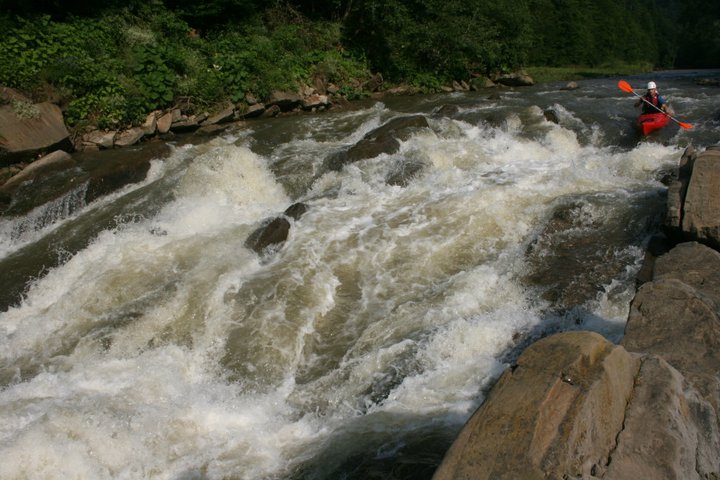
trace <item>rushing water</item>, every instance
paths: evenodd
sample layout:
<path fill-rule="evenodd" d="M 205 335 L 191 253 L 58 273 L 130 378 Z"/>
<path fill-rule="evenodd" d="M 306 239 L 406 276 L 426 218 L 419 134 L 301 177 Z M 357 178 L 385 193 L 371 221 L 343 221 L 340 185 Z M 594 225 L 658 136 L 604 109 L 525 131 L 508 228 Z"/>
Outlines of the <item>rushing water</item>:
<path fill-rule="evenodd" d="M 257 121 L 199 145 L 176 144 L 170 157 L 154 161 L 146 180 L 84 206 L 80 189 L 23 217 L 0 220 L 0 260 L 5 270 L 45 262 L 48 250 L 55 260 L 0 316 L 0 479 L 123 479 L 310 479 L 429 478 L 463 423 L 483 399 L 485 391 L 528 341 L 557 330 L 590 329 L 619 341 L 648 236 L 656 230 L 665 206 L 663 175 L 673 170 L 688 143 L 702 148 L 720 140 L 720 88 L 695 86 L 694 79 L 709 72 L 665 72 L 653 77 L 681 120 L 696 126 L 686 131 L 673 125 L 642 142 L 632 128 L 634 97 L 618 89 L 616 78 L 580 82 L 579 90 L 565 91 L 558 83 L 527 88 L 368 101 L 352 111 Z M 431 125 L 402 142 L 399 152 L 353 163 L 336 173 L 322 169 L 327 156 L 350 146 L 388 119 L 407 114 L 424 114 Z M 287 242 L 261 256 L 245 247 L 245 240 L 262 223 L 300 200 L 309 210 L 292 224 Z M 410 165 L 418 171 L 400 186 L 386 180 Z M 638 89 L 651 78 L 626 78 Z M 547 121 L 546 110 L 553 110 L 559 123 Z"/>

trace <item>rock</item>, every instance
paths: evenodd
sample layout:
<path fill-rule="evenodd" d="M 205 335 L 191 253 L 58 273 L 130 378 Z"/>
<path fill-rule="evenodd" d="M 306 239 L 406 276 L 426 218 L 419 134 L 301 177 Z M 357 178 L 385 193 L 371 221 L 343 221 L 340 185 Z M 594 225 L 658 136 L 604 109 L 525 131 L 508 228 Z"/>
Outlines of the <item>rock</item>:
<path fill-rule="evenodd" d="M 30 104 L 32 103 L 31 99 L 30 99 L 18 91 L 12 88 L 8 87 L 0 87 L 0 100 L 3 100 L 0 103 L 5 103 L 20 102 Z"/>
<path fill-rule="evenodd" d="M 278 106 L 281 111 L 290 111 L 300 106 L 302 102 L 302 98 L 297 94 L 289 92 L 273 91 L 265 103 L 269 106 Z"/>
<path fill-rule="evenodd" d="M 284 215 L 294 219 L 294 220 L 298 220 L 308 210 L 308 206 L 305 203 L 299 202 L 292 205 L 285 210 Z"/>
<path fill-rule="evenodd" d="M 361 85 L 362 89 L 370 92 L 374 92 L 378 91 L 384 82 L 383 76 L 379 73 L 375 73 L 377 74 L 372 75 L 370 79 Z"/>
<path fill-rule="evenodd" d="M 264 117 L 274 117 L 278 116 L 281 112 L 281 108 L 277 105 L 270 105 L 270 106 L 262 111 L 261 116 Z"/>
<path fill-rule="evenodd" d="M 289 232 L 290 223 L 285 217 L 278 217 L 266 222 L 252 233 L 245 242 L 245 246 L 259 254 L 263 253 L 268 247 L 282 243 L 286 240 Z"/>
<path fill-rule="evenodd" d="M 325 169 L 337 171 L 342 169 L 344 165 L 363 159 L 372 158 L 384 153 L 389 154 L 395 153 L 400 148 L 400 140 L 406 140 L 420 128 L 430 128 L 427 119 L 421 115 L 414 115 L 394 118 L 368 133 L 357 143 L 345 151 L 338 152 L 325 159 Z"/>
<path fill-rule="evenodd" d="M 149 136 L 154 134 L 157 128 L 157 119 L 160 112 L 158 111 L 154 111 L 147 115 L 146 119 L 142 126 L 143 131 L 144 135 Z"/>
<path fill-rule="evenodd" d="M 13 107 L 8 105 L 0 107 L 0 167 L 23 161 L 29 160 L 44 152 L 59 149 L 70 151 L 74 149 L 69 137 L 69 133 L 64 123 L 62 113 L 59 107 L 48 102 L 33 105 L 27 104 L 30 111 L 26 116 L 18 116 Z"/>
<path fill-rule="evenodd" d="M 115 139 L 115 146 L 120 147 L 127 147 L 136 143 L 145 136 L 145 132 L 143 127 L 133 127 L 118 134 Z"/>
<path fill-rule="evenodd" d="M 615 447 L 616 437 L 623 427 L 626 406 L 631 397 L 635 378 L 640 366 L 639 358 L 612 344 L 598 334 L 587 332 L 567 332 L 545 338 L 528 347 L 519 358 L 517 365 L 504 373 L 493 388 L 485 402 L 466 424 L 434 475 L 433 480 L 482 479 L 506 479 L 587 478 L 595 465 L 604 465 Z"/>
<path fill-rule="evenodd" d="M 677 174 L 677 178 L 671 182 L 668 188 L 665 224 L 666 229 L 671 237 L 682 238 L 682 212 L 684 200 L 692 172 L 692 168 L 696 154 L 695 150 L 692 146 L 688 146 L 681 157 Z"/>
<path fill-rule="evenodd" d="M 546 120 L 553 123 L 559 124 L 559 120 L 557 114 L 554 110 L 550 109 L 543 111 L 543 114 Z"/>
<path fill-rule="evenodd" d="M 96 130 L 86 134 L 82 136 L 83 146 L 91 145 L 96 146 L 99 148 L 108 149 L 113 148 L 115 141 L 117 131 L 104 131 Z"/>
<path fill-rule="evenodd" d="M 169 132 L 173 121 L 173 112 L 167 112 L 158 119 L 157 124 L 157 133 L 164 134 Z"/>
<path fill-rule="evenodd" d="M 327 107 L 330 103 L 327 95 L 318 95 L 316 94 L 303 98 L 302 103 L 302 109 L 308 110 Z"/>
<path fill-rule="evenodd" d="M 237 111 L 237 115 L 241 118 L 251 118 L 261 116 L 265 111 L 265 106 L 260 103 L 250 104 L 243 112 Z"/>
<path fill-rule="evenodd" d="M 696 156 L 692 166 L 692 173 L 683 202 L 682 229 L 689 239 L 697 240 L 710 245 L 716 248 L 720 248 L 720 191 L 720 151 L 714 150 L 706 150 Z"/>
<path fill-rule="evenodd" d="M 491 79 L 485 76 L 474 76 L 470 81 L 470 88 L 475 91 L 480 89 L 489 88 L 495 87 L 497 85 Z"/>
<path fill-rule="evenodd" d="M 679 372 L 658 356 L 651 355 L 643 358 L 630 403 L 626 411 L 623 428 L 619 433 L 617 445 L 605 470 L 600 465 L 591 473 L 605 479 L 717 479 L 720 472 L 720 441 L 716 412 L 687 382 Z"/>
<path fill-rule="evenodd" d="M 696 242 L 688 242 L 677 246 L 656 260 L 653 272 L 653 281 L 644 284 L 638 291 L 632 302 L 622 344 L 630 351 L 654 353 L 661 356 L 684 375 L 717 410 L 720 406 L 720 379 L 717 375 L 720 367 L 720 253 Z"/>
<path fill-rule="evenodd" d="M 574 90 L 578 88 L 578 84 L 574 81 L 570 81 L 560 90 Z"/>
<path fill-rule="evenodd" d="M 499 83 L 503 85 L 510 86 L 530 86 L 534 85 L 534 81 L 530 75 L 523 71 L 514 72 L 506 74 L 502 74 L 498 76 L 494 79 L 495 83 Z"/>
<path fill-rule="evenodd" d="M 228 122 L 234 119 L 235 108 L 231 105 L 227 106 L 221 111 L 211 116 L 205 120 L 202 124 L 203 126 L 208 125 L 213 125 Z"/>
<path fill-rule="evenodd" d="M 33 179 L 37 177 L 51 172 L 68 168 L 75 164 L 71 156 L 66 151 L 58 150 L 47 155 L 31 163 L 17 174 L 12 177 L 0 187 L 2 191 L 8 191 L 19 184 Z"/>
<path fill-rule="evenodd" d="M 197 116 L 191 116 L 189 117 L 182 117 L 178 120 L 173 122 L 170 128 L 171 131 L 176 133 L 189 132 L 196 130 L 200 127 Z"/>
<path fill-rule="evenodd" d="M 591 332 L 567 332 L 542 339 L 529 347 L 520 357 L 517 365 L 503 374 L 484 403 L 467 423 L 435 473 L 433 480 L 478 479 L 579 479 L 602 478 L 608 480 L 643 479 L 697 479 L 716 478 L 720 470 L 720 440 L 716 412 L 683 377 L 681 373 L 662 358 L 653 354 L 633 354 Z"/>

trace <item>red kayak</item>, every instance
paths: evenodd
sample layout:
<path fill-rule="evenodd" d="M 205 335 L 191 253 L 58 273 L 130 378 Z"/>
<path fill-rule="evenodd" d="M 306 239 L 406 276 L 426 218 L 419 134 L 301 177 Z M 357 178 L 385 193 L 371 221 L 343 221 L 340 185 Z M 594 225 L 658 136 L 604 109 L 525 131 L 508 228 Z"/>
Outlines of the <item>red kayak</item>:
<path fill-rule="evenodd" d="M 656 130 L 663 128 L 669 123 L 669 116 L 663 113 L 653 113 L 649 114 L 644 114 L 639 116 L 636 123 L 638 128 L 642 133 L 645 136 Z"/>

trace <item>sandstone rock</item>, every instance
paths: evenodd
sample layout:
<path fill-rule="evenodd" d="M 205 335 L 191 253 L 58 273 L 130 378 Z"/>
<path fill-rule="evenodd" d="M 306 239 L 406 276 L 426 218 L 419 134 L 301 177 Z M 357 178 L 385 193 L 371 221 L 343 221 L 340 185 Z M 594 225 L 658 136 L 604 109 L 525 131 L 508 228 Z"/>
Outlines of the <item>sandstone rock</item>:
<path fill-rule="evenodd" d="M 708 244 L 716 248 L 720 248 L 720 201 L 720 152 L 716 150 L 707 150 L 696 156 L 692 169 L 692 173 L 683 204 L 682 230 L 691 239 L 695 239 Z"/>
<path fill-rule="evenodd" d="M 265 106 L 260 103 L 255 103 L 250 105 L 243 111 L 238 113 L 239 118 L 251 118 L 261 116 L 265 111 Z"/>
<path fill-rule="evenodd" d="M 146 119 L 142 126 L 143 131 L 144 135 L 148 136 L 154 134 L 157 128 L 157 119 L 160 112 L 158 111 L 154 111 L 147 115 Z"/>
<path fill-rule="evenodd" d="M 73 151 L 73 146 L 69 139 L 69 132 L 65 126 L 61 110 L 58 106 L 45 101 L 45 103 L 31 105 L 33 115 L 26 117 L 19 117 L 12 106 L 0 106 L 0 166 L 7 165 L 31 159 L 38 154 L 49 150 L 62 149 Z"/>
<path fill-rule="evenodd" d="M 200 126 L 198 121 L 198 117 L 194 116 L 187 117 L 183 116 L 178 120 L 173 122 L 170 128 L 171 131 L 176 133 L 187 132 L 197 130 Z"/>
<path fill-rule="evenodd" d="M 692 172 L 692 168 L 696 154 L 695 150 L 692 146 L 688 146 L 681 157 L 681 158 L 676 178 L 670 183 L 668 189 L 665 225 L 670 235 L 678 238 L 682 236 L 682 214 L 683 204 Z"/>
<path fill-rule="evenodd" d="M 630 351 L 654 353 L 661 356 L 684 375 L 695 387 L 717 410 L 720 406 L 720 379 L 717 374 L 720 369 L 720 254 L 709 248 L 697 243 L 689 243 L 680 245 L 656 260 L 652 282 L 642 285 L 632 302 L 622 344 Z"/>
<path fill-rule="evenodd" d="M 75 163 L 70 155 L 66 151 L 58 150 L 47 155 L 31 163 L 26 167 L 7 181 L 0 189 L 7 191 L 23 182 L 31 180 L 41 175 L 44 175 L 50 172 L 65 169 L 75 165 Z"/>
<path fill-rule="evenodd" d="M 643 359 L 631 400 L 624 419 L 624 427 L 619 435 L 617 448 L 612 452 L 611 460 L 604 473 L 600 467 L 593 473 L 599 477 L 610 480 L 635 479 L 668 479 L 698 480 L 716 478 L 720 471 L 720 440 L 716 411 L 691 388 L 679 372 L 658 356 L 650 355 Z"/>
<path fill-rule="evenodd" d="M 640 360 L 597 334 L 588 332 L 567 332 L 543 339 L 530 346 L 520 357 L 517 365 L 503 374 L 484 403 L 467 423 L 434 475 L 433 480 L 486 479 L 500 480 L 505 479 L 588 478 L 593 470 L 605 465 L 616 444 L 616 436 L 622 429 L 626 406 L 632 393 L 634 381 L 640 366 Z"/>
<path fill-rule="evenodd" d="M 325 107 L 330 103 L 327 95 L 313 95 L 303 98 L 302 103 L 302 108 L 307 110 Z"/>
<path fill-rule="evenodd" d="M 143 127 L 133 127 L 118 134 L 115 139 L 115 146 L 120 147 L 126 147 L 132 145 L 136 143 L 145 136 L 145 133 Z"/>
<path fill-rule="evenodd" d="M 235 108 L 231 104 L 219 112 L 211 116 L 204 121 L 202 125 L 211 125 L 228 122 L 234 119 Z"/>
<path fill-rule="evenodd" d="M 88 144 L 97 146 L 98 148 L 102 148 L 106 149 L 113 148 L 115 141 L 117 131 L 104 131 L 96 130 L 83 135 L 82 139 L 84 144 L 88 146 Z"/>
<path fill-rule="evenodd" d="M 170 131 L 171 126 L 173 121 L 173 112 L 167 112 L 158 119 L 157 124 L 157 133 L 164 134 Z"/>

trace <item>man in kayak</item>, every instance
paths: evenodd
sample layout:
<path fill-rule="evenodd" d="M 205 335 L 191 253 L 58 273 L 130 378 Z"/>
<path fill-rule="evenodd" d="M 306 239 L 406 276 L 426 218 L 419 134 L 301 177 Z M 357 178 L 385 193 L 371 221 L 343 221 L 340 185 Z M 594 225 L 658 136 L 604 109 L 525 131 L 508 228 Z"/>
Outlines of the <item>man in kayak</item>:
<path fill-rule="evenodd" d="M 657 113 L 658 109 L 667 114 L 672 114 L 664 98 L 657 93 L 657 87 L 654 81 L 650 81 L 647 86 L 647 93 L 643 96 L 635 103 L 635 107 L 642 105 L 642 113 L 645 114 Z M 658 108 L 653 108 L 651 104 Z"/>

